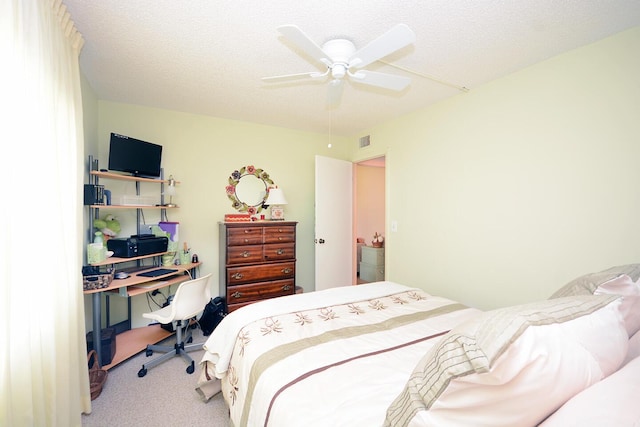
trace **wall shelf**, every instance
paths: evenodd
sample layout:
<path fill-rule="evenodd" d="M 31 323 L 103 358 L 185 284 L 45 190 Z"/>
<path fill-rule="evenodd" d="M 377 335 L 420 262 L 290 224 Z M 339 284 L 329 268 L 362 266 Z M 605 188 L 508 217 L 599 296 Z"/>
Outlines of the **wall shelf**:
<path fill-rule="evenodd" d="M 155 325 L 131 329 L 131 301 L 128 299 L 128 319 L 116 325 L 111 325 L 109 319 L 109 296 L 114 295 L 128 298 L 180 283 L 195 277 L 195 269 L 200 263 L 193 263 L 171 266 L 176 271 L 165 275 L 154 277 L 146 277 L 137 275 L 143 271 L 161 267 L 142 267 L 139 261 L 160 256 L 170 252 L 167 251 L 145 255 L 125 258 L 121 257 L 111 257 L 97 263 L 90 264 L 94 266 L 112 266 L 116 271 L 116 265 L 121 263 L 136 262 L 137 266 L 142 268 L 124 279 L 113 279 L 108 287 L 94 290 L 85 290 L 84 294 L 91 295 L 93 312 L 92 326 L 93 331 L 99 331 L 102 327 L 102 308 L 101 295 L 106 295 L 107 319 L 106 327 L 115 327 L 117 333 L 115 337 L 116 345 L 116 353 L 112 361 L 107 365 L 103 363 L 107 369 L 114 366 L 145 349 L 148 344 L 153 344 L 173 334 L 163 329 L 159 325 Z M 135 210 L 137 214 L 137 234 L 141 234 L 142 210 L 150 209 L 161 210 L 161 218 L 166 218 L 166 209 L 178 208 L 174 206 L 164 206 L 164 186 L 170 182 L 162 178 L 163 174 L 161 170 L 161 178 L 147 178 L 121 174 L 99 170 L 98 161 L 89 156 L 89 183 L 93 185 L 99 185 L 100 179 L 115 180 L 134 182 L 136 186 L 136 196 L 140 196 L 140 183 L 149 183 L 159 185 L 160 203 L 156 205 L 117 205 L 95 204 L 89 205 L 88 243 L 92 242 L 94 231 L 94 221 L 99 218 L 99 210 L 104 209 L 120 209 Z M 96 351 L 101 361 L 105 359 L 100 345 L 96 345 Z M 124 324 L 124 330 L 118 328 L 120 324 Z"/>
<path fill-rule="evenodd" d="M 146 182 L 162 184 L 168 184 L 169 180 L 158 178 L 152 178 L 138 177 L 130 175 L 126 175 L 110 172 L 101 171 L 97 170 L 91 170 L 90 173 L 93 176 L 100 178 L 104 178 L 120 180 L 129 181 Z M 177 180 L 175 184 L 180 184 Z"/>

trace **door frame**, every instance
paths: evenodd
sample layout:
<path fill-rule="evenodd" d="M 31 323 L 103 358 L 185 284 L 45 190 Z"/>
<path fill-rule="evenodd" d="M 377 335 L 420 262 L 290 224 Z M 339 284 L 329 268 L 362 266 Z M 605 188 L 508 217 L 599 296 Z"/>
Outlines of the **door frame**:
<path fill-rule="evenodd" d="M 384 185 L 385 189 L 384 210 L 384 235 L 385 239 L 384 243 L 385 251 L 385 280 L 387 280 L 388 274 L 387 256 L 388 252 L 389 216 L 389 168 L 388 164 L 389 152 L 388 150 L 384 153 L 370 156 L 353 162 L 354 166 L 367 166 L 362 163 L 370 163 L 378 159 L 384 159 Z M 356 241 L 357 235 L 357 219 L 359 207 L 357 201 L 358 188 L 357 183 L 357 177 L 358 167 L 353 167 L 353 217 L 352 221 L 353 225 L 353 234 L 352 238 L 353 246 L 352 260 L 353 268 L 353 284 L 357 284 L 358 279 L 357 274 L 357 245 Z M 367 241 L 365 236 L 365 243 Z"/>

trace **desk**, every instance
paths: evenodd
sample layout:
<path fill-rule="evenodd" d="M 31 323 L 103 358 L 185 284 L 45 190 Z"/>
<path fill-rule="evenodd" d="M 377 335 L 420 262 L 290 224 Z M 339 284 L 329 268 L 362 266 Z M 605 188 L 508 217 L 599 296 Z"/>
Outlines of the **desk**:
<path fill-rule="evenodd" d="M 132 273 L 127 279 L 114 279 L 108 287 L 92 290 L 86 290 L 83 294 L 92 294 L 94 345 L 98 358 L 102 363 L 102 347 L 100 337 L 102 315 L 101 310 L 101 293 L 106 292 L 118 292 L 119 296 L 129 297 L 138 295 L 175 284 L 178 284 L 195 277 L 195 269 L 202 263 L 198 262 L 181 265 L 174 265 L 166 267 L 151 267 Z M 134 329 L 122 333 L 130 336 L 125 350 L 121 353 L 118 345 L 116 345 L 116 355 L 110 364 L 103 368 L 109 368 L 145 349 L 147 344 L 155 343 L 172 334 L 162 329 L 157 325 L 148 327 L 136 328 L 141 330 L 133 333 Z M 136 275 L 142 272 L 156 269 L 159 268 L 170 268 L 178 271 L 169 274 L 155 277 L 146 277 Z M 133 260 L 137 258 L 130 258 L 124 259 L 117 258 L 106 260 L 98 265 L 114 264 Z M 156 284 L 148 287 L 137 286 L 135 285 Z M 144 344 L 135 345 L 135 340 Z M 191 276 L 184 274 L 189 272 Z"/>

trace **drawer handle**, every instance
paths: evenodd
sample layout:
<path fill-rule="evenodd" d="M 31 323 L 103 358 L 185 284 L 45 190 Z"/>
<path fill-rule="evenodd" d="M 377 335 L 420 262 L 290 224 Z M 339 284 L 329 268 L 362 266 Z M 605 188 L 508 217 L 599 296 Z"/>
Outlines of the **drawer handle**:
<path fill-rule="evenodd" d="M 244 241 L 246 243 L 250 242 L 248 241 L 250 240 L 245 238 Z"/>
<path fill-rule="evenodd" d="M 289 285 L 284 285 L 282 288 L 283 291 L 289 291 L 291 288 L 291 286 Z"/>
<path fill-rule="evenodd" d="M 278 249 L 276 252 L 277 255 L 282 255 L 286 252 L 282 249 Z"/>
<path fill-rule="evenodd" d="M 288 268 L 284 268 L 283 270 L 282 268 L 282 271 L 284 274 L 288 274 L 292 272 L 292 269 Z"/>
<path fill-rule="evenodd" d="M 234 273 L 231 277 L 234 279 L 239 280 L 243 278 L 243 274 L 241 273 Z"/>
<path fill-rule="evenodd" d="M 280 240 L 282 240 L 284 239 L 280 236 L 279 235 L 278 240 L 282 241 Z"/>
<path fill-rule="evenodd" d="M 249 251 L 245 251 L 242 253 L 242 257 L 245 258 L 246 258 L 250 256 L 250 252 Z"/>
<path fill-rule="evenodd" d="M 245 235 L 246 234 L 250 233 L 250 230 L 246 229 L 244 231 Z"/>
<path fill-rule="evenodd" d="M 243 295 L 238 291 L 237 291 L 233 293 L 232 296 L 234 298 L 239 298 Z"/>

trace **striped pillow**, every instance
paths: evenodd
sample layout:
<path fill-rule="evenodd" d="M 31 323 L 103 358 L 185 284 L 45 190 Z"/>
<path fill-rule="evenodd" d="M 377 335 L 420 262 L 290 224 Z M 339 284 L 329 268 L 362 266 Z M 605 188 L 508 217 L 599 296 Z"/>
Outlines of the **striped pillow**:
<path fill-rule="evenodd" d="M 622 304 L 620 309 L 623 315 L 628 336 L 631 337 L 640 330 L 640 284 L 636 282 L 640 279 L 640 264 L 627 264 L 629 265 L 616 266 L 600 272 L 587 274 L 579 277 L 568 283 L 553 294 L 550 298 L 555 298 L 579 295 L 599 295 L 606 294 L 623 296 Z"/>
<path fill-rule="evenodd" d="M 628 337 L 619 310 L 620 302 L 617 296 L 581 296 L 543 301 L 486 312 L 454 328 L 417 364 L 404 389 L 388 409 L 385 426 L 406 426 L 412 421 L 418 425 L 489 425 L 496 426 L 535 425 L 575 394 L 614 371 L 619 367 L 626 354 Z"/>

